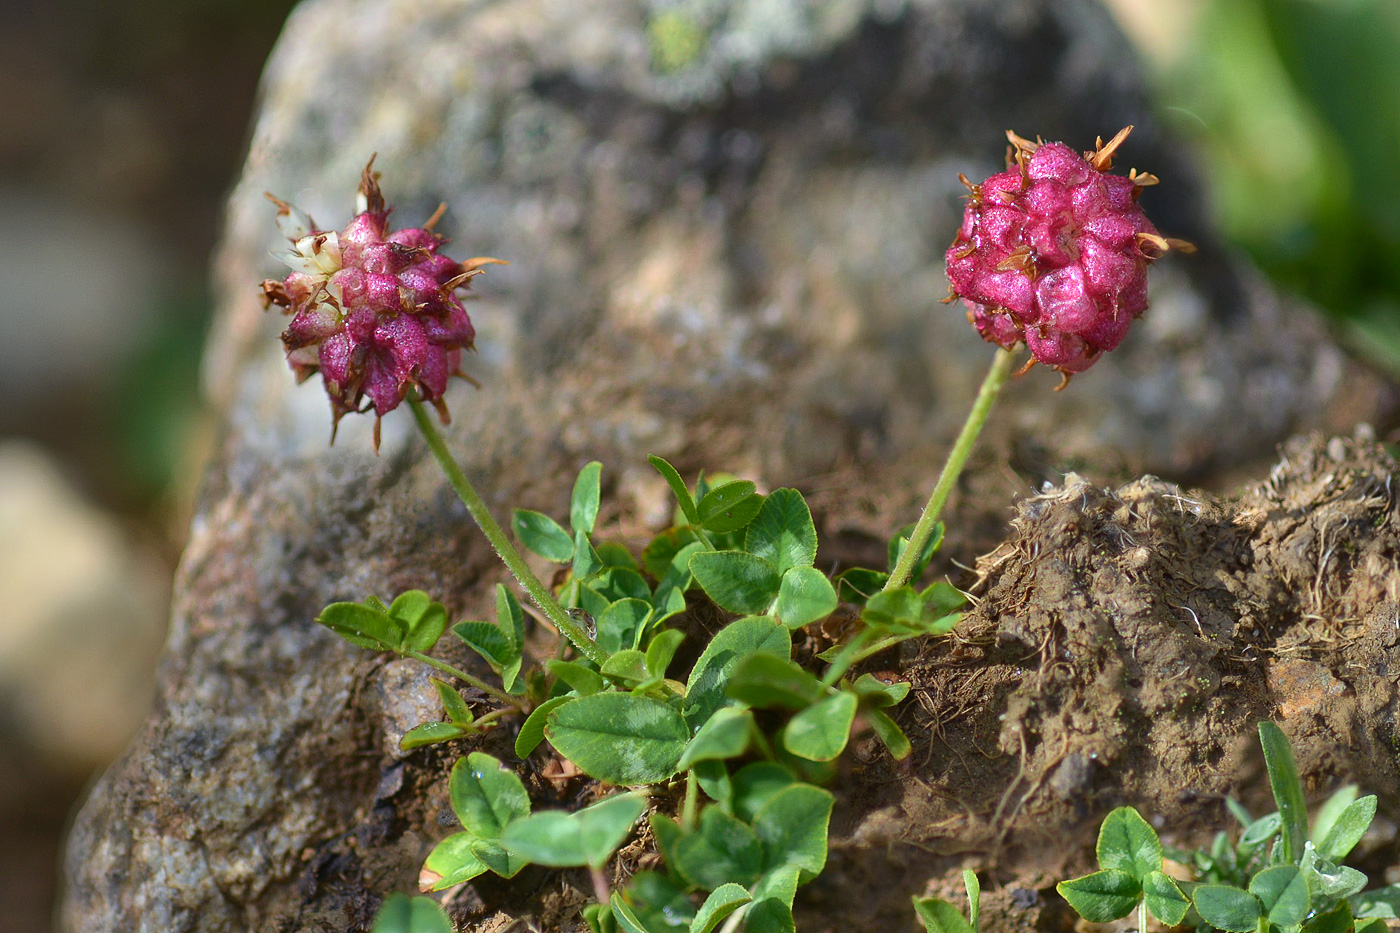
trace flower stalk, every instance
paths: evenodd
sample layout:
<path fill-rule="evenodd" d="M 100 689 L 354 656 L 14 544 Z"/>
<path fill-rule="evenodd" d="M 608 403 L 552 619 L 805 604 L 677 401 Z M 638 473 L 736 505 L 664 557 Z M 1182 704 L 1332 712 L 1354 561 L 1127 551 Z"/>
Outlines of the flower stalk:
<path fill-rule="evenodd" d="M 1002 389 L 1012 372 L 1012 365 L 1016 355 L 1011 349 L 998 348 L 969 414 L 957 438 L 921 516 L 912 533 L 909 541 L 882 591 L 889 591 L 908 584 L 915 564 L 932 534 L 941 512 Z"/>
<path fill-rule="evenodd" d="M 521 557 L 446 447 L 445 442 L 420 399 L 410 396 L 408 403 L 419 428 L 435 458 L 470 515 L 487 538 L 495 552 L 553 626 L 589 660 L 600 665 L 607 660 L 608 655 L 579 624 L 573 621 Z"/>

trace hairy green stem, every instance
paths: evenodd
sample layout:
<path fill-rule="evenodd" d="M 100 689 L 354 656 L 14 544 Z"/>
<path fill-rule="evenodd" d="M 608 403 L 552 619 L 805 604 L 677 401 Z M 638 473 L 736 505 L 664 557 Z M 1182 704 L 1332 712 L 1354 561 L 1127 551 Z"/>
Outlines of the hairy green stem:
<path fill-rule="evenodd" d="M 524 709 L 525 701 L 521 698 L 515 697 L 458 668 L 423 653 L 411 650 L 402 652 L 403 656 L 422 662 L 442 672 L 454 677 L 515 708 Z"/>
<path fill-rule="evenodd" d="M 488 539 L 496 553 L 555 628 L 578 648 L 583 655 L 600 666 L 607 660 L 608 655 L 578 624 L 571 619 L 518 553 L 447 449 L 444 441 L 421 401 L 411 397 L 408 402 L 420 430 L 443 471 L 473 519 Z"/>
<path fill-rule="evenodd" d="M 909 583 L 915 563 L 932 534 L 941 512 L 967 460 L 992 407 L 1011 372 L 1015 354 L 1009 350 L 998 348 L 971 410 L 953 447 L 910 539 L 882 591 L 887 592 Z"/>

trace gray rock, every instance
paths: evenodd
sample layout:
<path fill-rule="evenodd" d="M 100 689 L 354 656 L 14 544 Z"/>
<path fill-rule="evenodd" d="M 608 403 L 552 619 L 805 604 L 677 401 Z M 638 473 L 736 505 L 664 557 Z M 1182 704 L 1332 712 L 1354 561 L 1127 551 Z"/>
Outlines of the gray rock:
<path fill-rule="evenodd" d="M 344 645 L 311 623 L 324 602 L 422 586 L 463 616 L 486 612 L 495 562 L 400 415 L 385 420 L 383 455 L 369 454 L 368 419 L 346 419 L 335 448 L 327 449 L 328 405 L 315 383 L 294 388 L 253 286 L 279 269 L 266 253 L 277 241 L 265 189 L 292 200 L 331 227 L 349 218 L 357 175 L 371 151 L 400 222 L 419 222 L 444 198 L 455 255 L 501 255 L 513 265 L 490 270 L 473 310 L 480 351 L 466 367 L 485 387 L 450 390 L 451 445 L 499 515 L 511 504 L 561 513 L 575 468 L 596 456 L 631 534 L 666 506 L 644 455 L 826 490 L 826 525 L 883 535 L 912 514 L 992 355 L 955 310 L 943 307 L 942 255 L 960 212 L 958 173 L 986 174 L 998 165 L 1006 127 L 1084 145 L 1135 122 L 1125 161 L 1164 176 L 1147 206 L 1163 230 L 1201 242 L 1202 256 L 1161 263 L 1150 315 L 1124 348 L 1058 395 L 1043 372 L 1014 385 L 992 445 L 1033 438 L 1048 462 L 1123 462 L 1177 477 L 1263 455 L 1292 428 L 1370 413 L 1383 393 L 1324 340 L 1319 325 L 1220 252 L 1204 223 L 1187 160 L 1153 125 L 1128 48 L 1102 9 L 1082 0 L 740 0 L 512 2 L 317 0 L 297 8 L 267 69 L 263 105 L 217 263 L 223 310 L 205 362 L 208 390 L 230 413 L 179 575 L 157 710 L 126 755 L 95 787 L 68 842 L 65 930 L 335 930 L 363 926 L 384 891 L 409 887 L 427 847 L 445 832 L 432 809 L 448 762 L 425 753 L 395 765 L 382 742 L 401 728 L 402 709 L 380 697 L 382 660 Z M 963 509 L 995 513 L 1010 490 L 999 478 L 999 497 Z"/>

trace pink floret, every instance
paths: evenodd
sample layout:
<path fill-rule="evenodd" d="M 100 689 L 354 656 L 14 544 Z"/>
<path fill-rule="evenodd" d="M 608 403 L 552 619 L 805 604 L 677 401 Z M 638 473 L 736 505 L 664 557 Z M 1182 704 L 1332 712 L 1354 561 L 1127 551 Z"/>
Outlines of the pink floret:
<path fill-rule="evenodd" d="M 474 260 L 464 265 L 438 253 L 446 240 L 425 227 L 388 231 L 388 211 L 370 166 L 362 176 L 360 192 L 367 207 L 336 234 L 312 229 L 310 239 L 292 237 L 294 251 L 288 262 L 298 269 L 282 281 L 269 280 L 263 284 L 264 302 L 281 306 L 292 319 L 282 337 L 290 363 L 301 379 L 320 371 L 337 422 L 346 413 L 363 410 L 366 399 L 379 417 L 398 407 L 410 393 L 437 404 L 445 419 L 441 400 L 451 376 L 458 375 L 462 351 L 473 347 L 475 331 L 455 289 L 465 287 L 487 260 Z M 303 217 L 288 206 L 275 200 L 284 219 Z M 313 239 L 321 252 L 311 253 Z"/>
<path fill-rule="evenodd" d="M 1082 155 L 1061 143 L 1033 144 L 1008 133 L 1018 153 L 1009 168 L 972 189 L 957 236 L 945 255 L 952 292 L 968 305 L 970 319 L 983 339 L 1008 349 L 1023 341 L 1036 361 L 1069 375 L 1089 368 L 1103 352 L 1119 346 L 1133 321 L 1147 306 L 1146 271 L 1164 242 L 1136 203 L 1140 185 L 1150 182 L 1150 176 L 1123 177 L 1106 173 L 1113 152 L 1126 136 L 1126 131 L 1105 147 Z M 1144 250 L 1144 241 L 1155 243 L 1159 248 Z"/>

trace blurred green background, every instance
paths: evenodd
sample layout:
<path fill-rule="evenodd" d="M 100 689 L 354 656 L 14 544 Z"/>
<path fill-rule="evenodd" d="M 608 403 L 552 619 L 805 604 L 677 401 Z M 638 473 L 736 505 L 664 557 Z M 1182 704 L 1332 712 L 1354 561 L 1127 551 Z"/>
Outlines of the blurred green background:
<path fill-rule="evenodd" d="M 86 779 L 118 752 L 145 712 L 165 622 L 165 603 L 204 458 L 216 429 L 199 396 L 197 370 L 213 305 L 208 270 L 225 196 L 241 164 L 261 66 L 292 4 L 290 0 L 62 0 L 52 4 L 8 5 L 0 51 L 0 399 L 0 681 L 0 931 L 45 929 L 54 896 L 62 826 Z M 1400 377 L 1400 176 L 1391 165 L 1400 149 L 1400 0 L 1107 0 L 1142 54 L 1163 123 L 1194 145 L 1220 228 L 1272 278 L 1316 303 L 1344 344 L 1394 377 Z"/>

